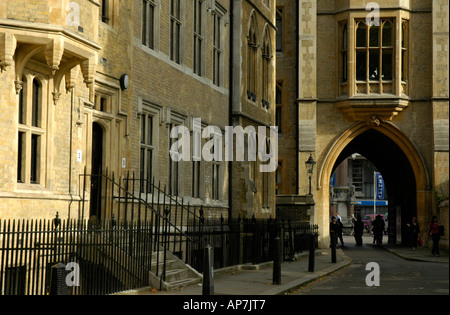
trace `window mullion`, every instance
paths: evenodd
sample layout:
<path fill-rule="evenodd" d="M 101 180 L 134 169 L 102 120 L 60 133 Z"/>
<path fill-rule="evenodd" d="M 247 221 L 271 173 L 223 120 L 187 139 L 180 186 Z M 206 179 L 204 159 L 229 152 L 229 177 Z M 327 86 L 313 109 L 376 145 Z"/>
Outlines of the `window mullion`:
<path fill-rule="evenodd" d="M 371 26 L 367 25 L 366 30 L 366 81 L 366 94 L 368 94 L 370 90 L 370 83 L 369 85 L 370 77 L 370 71 L 369 73 L 370 65 L 370 27 Z"/>
<path fill-rule="evenodd" d="M 379 36 L 378 34 L 379 40 L 379 48 L 378 46 L 379 52 L 379 81 L 379 93 L 382 94 L 383 94 L 382 84 L 383 78 L 383 55 L 382 57 L 383 49 L 383 41 L 382 32 L 384 25 L 382 21 L 380 21 L 379 32 Z"/>

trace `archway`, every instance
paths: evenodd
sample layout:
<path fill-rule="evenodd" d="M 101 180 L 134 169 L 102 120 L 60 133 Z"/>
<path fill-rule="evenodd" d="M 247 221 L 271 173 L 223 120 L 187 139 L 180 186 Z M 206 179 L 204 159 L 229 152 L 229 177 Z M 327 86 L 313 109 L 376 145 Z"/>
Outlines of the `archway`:
<path fill-rule="evenodd" d="M 358 152 L 373 163 L 383 176 L 385 183 L 388 197 L 389 241 L 393 243 L 397 242 L 406 243 L 408 239 L 404 227 L 405 222 L 409 222 L 413 216 L 417 216 L 416 189 L 416 184 L 413 170 L 403 151 L 398 146 L 395 142 L 383 134 L 373 129 L 369 129 L 352 140 L 339 155 L 334 167 L 335 167 L 344 159 L 354 153 Z"/>
<path fill-rule="evenodd" d="M 318 185 L 317 224 L 324 225 L 323 232 L 324 237 L 323 244 L 327 243 L 329 233 L 328 228 L 329 204 L 329 179 L 335 168 L 340 162 L 353 153 L 357 152 L 363 155 L 373 163 L 380 171 L 384 177 L 389 198 L 389 214 L 391 228 L 389 238 L 392 243 L 397 239 L 396 232 L 399 232 L 399 240 L 403 243 L 407 242 L 406 231 L 400 227 L 413 216 L 417 217 L 420 224 L 424 227 L 430 218 L 431 198 L 429 177 L 425 167 L 424 161 L 415 145 L 392 123 L 380 121 L 376 124 L 358 123 L 345 132 L 335 141 L 327 152 L 319 166 Z"/>

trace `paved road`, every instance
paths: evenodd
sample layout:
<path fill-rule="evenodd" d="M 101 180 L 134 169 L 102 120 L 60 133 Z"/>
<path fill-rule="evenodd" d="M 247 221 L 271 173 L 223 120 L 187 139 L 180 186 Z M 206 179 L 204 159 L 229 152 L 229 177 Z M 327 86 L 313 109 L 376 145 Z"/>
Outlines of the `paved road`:
<path fill-rule="evenodd" d="M 346 237 L 343 242 L 349 246 L 343 247 L 344 254 L 352 259 L 353 263 L 349 266 L 340 270 L 333 274 L 312 283 L 293 292 L 292 295 L 332 295 L 336 294 L 343 295 L 395 295 L 422 294 L 426 295 L 449 294 L 449 264 L 443 263 L 409 261 L 396 256 L 382 248 L 377 248 L 372 246 L 367 238 L 363 247 L 355 247 L 353 238 Z M 372 276 L 374 269 L 366 270 L 366 265 L 371 262 L 376 262 L 380 268 L 379 286 L 367 286 L 366 281 L 366 276 L 372 281 L 377 279 Z"/>

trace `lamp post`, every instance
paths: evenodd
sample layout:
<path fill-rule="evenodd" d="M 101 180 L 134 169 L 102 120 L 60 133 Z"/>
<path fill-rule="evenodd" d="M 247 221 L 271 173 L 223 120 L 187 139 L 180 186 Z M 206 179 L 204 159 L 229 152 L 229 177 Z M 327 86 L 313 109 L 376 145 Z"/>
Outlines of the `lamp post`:
<path fill-rule="evenodd" d="M 314 168 L 314 167 L 316 163 L 313 158 L 311 153 L 309 159 L 305 162 L 308 176 L 309 178 L 309 195 L 313 195 L 312 194 L 311 180 Z"/>
<path fill-rule="evenodd" d="M 311 230 L 312 232 L 309 237 L 309 256 L 308 271 L 310 272 L 314 272 L 315 258 L 315 241 L 316 237 L 313 231 L 314 230 Z M 305 162 L 308 178 L 309 176 L 309 194 L 307 195 L 311 196 L 312 194 L 312 186 L 311 181 L 314 168 L 314 167 L 316 163 L 313 158 L 311 153 L 309 159 Z"/>

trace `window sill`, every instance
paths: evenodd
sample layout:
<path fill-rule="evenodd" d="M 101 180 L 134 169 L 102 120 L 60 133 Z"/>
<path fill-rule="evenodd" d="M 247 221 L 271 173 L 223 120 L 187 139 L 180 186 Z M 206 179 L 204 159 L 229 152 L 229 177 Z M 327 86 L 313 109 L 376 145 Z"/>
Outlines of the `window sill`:
<path fill-rule="evenodd" d="M 100 18 L 99 22 L 99 26 L 101 26 L 103 28 L 116 34 L 118 33 L 114 27 L 111 23 L 112 22 L 108 23 L 103 22 Z"/>
<path fill-rule="evenodd" d="M 77 196 L 72 196 L 69 194 L 62 194 L 58 192 L 51 191 L 43 187 L 38 184 L 28 185 L 30 184 L 17 183 L 17 186 L 14 192 L 0 192 L 0 198 L 23 199 L 49 200 L 61 200 L 66 201 L 77 200 L 81 199 Z"/>

